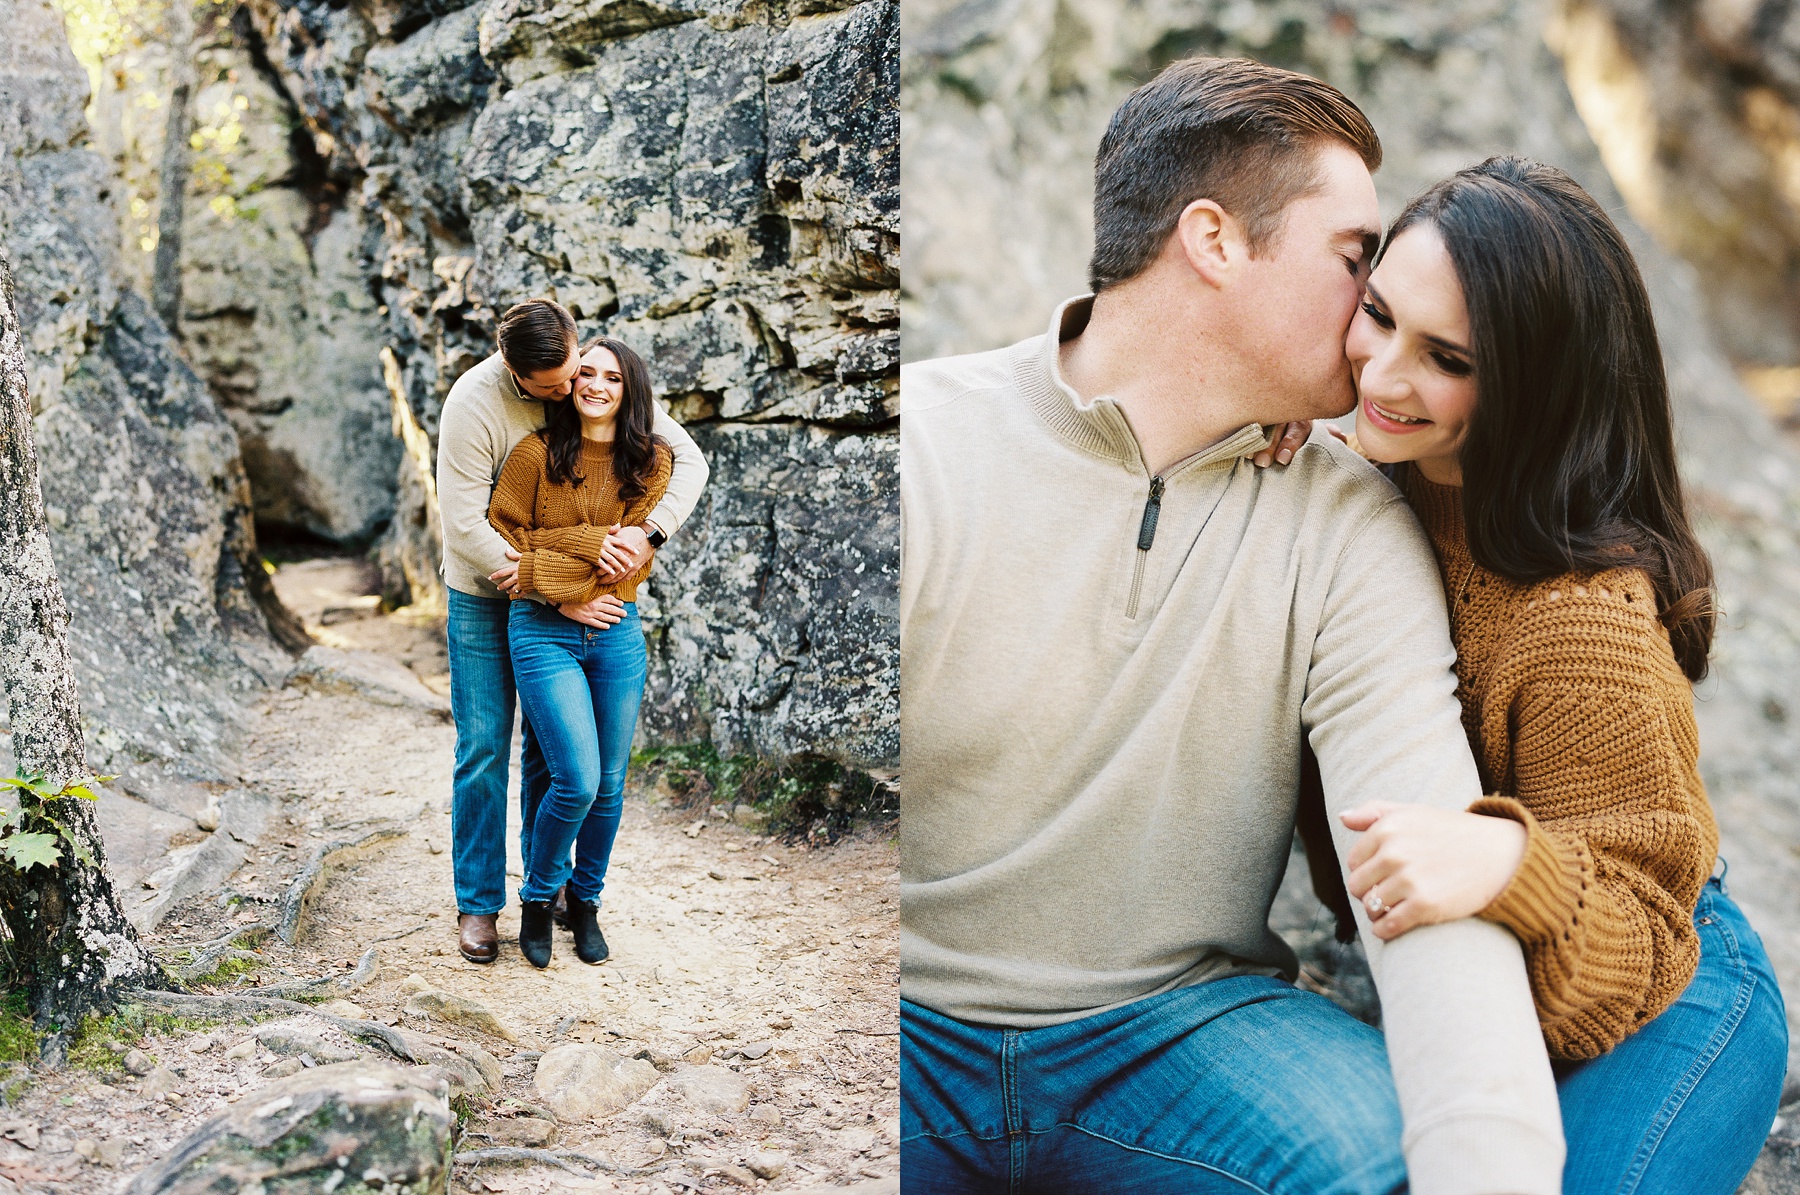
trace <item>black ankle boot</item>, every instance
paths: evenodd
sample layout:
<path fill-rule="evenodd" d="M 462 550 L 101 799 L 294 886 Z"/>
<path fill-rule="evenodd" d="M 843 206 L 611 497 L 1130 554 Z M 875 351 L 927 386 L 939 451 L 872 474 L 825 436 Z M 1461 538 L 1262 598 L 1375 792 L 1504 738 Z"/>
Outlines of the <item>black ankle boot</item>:
<path fill-rule="evenodd" d="M 597 922 L 597 906 L 577 899 L 572 896 L 568 899 L 569 927 L 572 933 L 578 958 L 583 962 L 591 965 L 601 963 L 609 957 L 609 949 Z"/>
<path fill-rule="evenodd" d="M 552 957 L 552 927 L 550 901 L 522 900 L 519 939 L 519 946 L 526 959 L 535 967 L 541 969 L 547 967 Z"/>

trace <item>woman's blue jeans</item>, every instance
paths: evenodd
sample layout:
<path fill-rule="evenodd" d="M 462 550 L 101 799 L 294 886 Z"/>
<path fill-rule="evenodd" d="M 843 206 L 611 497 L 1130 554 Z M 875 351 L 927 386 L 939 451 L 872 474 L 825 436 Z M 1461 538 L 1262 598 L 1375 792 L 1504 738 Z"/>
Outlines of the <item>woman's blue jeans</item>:
<path fill-rule="evenodd" d="M 524 600 L 512 602 L 507 633 L 519 698 L 548 766 L 551 781 L 541 803 L 525 809 L 524 879 L 519 890 L 520 900 L 549 901 L 566 882 L 574 899 L 598 904 L 622 809 L 623 786 L 647 671 L 645 639 L 634 603 L 626 603 L 624 621 L 602 630 L 570 620 L 551 607 Z M 576 850 L 572 869 L 568 858 L 571 842 Z"/>
<path fill-rule="evenodd" d="M 1696 975 L 1673 1005 L 1606 1054 L 1587 1062 L 1555 1064 L 1568 1152 L 1564 1180 L 1564 1195 L 1731 1195 L 1754 1163 L 1776 1114 L 1787 1062 L 1788 1035 L 1784 1004 L 1769 960 L 1756 933 L 1716 878 L 1704 887 L 1694 915 L 1702 952 Z"/>

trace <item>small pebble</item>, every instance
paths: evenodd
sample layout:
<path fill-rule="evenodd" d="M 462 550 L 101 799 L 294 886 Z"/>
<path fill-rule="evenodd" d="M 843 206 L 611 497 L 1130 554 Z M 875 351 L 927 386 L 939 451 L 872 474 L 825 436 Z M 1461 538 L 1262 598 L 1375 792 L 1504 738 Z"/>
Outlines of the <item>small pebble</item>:
<path fill-rule="evenodd" d="M 764 1103 L 754 1106 L 751 1110 L 749 1115 L 752 1120 L 762 1124 L 777 1126 L 781 1124 L 782 1120 L 781 1114 L 778 1108 L 771 1104 Z"/>
<path fill-rule="evenodd" d="M 224 1053 L 224 1058 L 238 1060 L 250 1058 L 255 1051 L 256 1043 L 254 1038 L 246 1038 L 227 1049 Z"/>
<path fill-rule="evenodd" d="M 150 1074 L 157 1066 L 156 1062 L 141 1050 L 133 1048 L 127 1051 L 122 1059 L 122 1064 L 125 1070 L 134 1075 L 143 1076 Z"/>
<path fill-rule="evenodd" d="M 211 1036 L 203 1035 L 191 1040 L 188 1044 L 188 1051 L 194 1054 L 203 1054 L 210 1050 L 215 1043 Z"/>

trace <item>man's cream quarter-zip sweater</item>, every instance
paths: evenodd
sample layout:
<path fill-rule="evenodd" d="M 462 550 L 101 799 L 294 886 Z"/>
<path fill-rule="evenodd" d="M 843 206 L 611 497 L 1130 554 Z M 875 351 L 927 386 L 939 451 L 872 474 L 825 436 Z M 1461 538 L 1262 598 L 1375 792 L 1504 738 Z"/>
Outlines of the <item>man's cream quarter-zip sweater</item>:
<path fill-rule="evenodd" d="M 1057 376 L 1057 345 L 1085 327 L 1089 300 L 1059 307 L 1048 333 L 1005 350 L 907 365 L 902 372 L 902 998 L 967 1021 L 1026 1028 L 1068 1021 L 1181 986 L 1247 973 L 1294 977 L 1297 959 L 1267 922 L 1293 839 L 1301 737 L 1307 735 L 1319 759 L 1341 858 L 1353 842 L 1334 814 L 1378 797 L 1462 809 L 1483 794 L 1461 724 L 1442 588 L 1429 544 L 1394 486 L 1321 429 L 1287 467 L 1261 472 L 1246 459 L 1269 441 L 1252 425 L 1151 478 L 1123 412 L 1111 400 L 1081 401 Z M 1407 1129 L 1405 1147 L 1414 1195 L 1555 1195 L 1563 1151 L 1556 1097 L 1516 940 L 1498 926 L 1470 920 L 1417 930 L 1384 947 L 1364 928 Z"/>

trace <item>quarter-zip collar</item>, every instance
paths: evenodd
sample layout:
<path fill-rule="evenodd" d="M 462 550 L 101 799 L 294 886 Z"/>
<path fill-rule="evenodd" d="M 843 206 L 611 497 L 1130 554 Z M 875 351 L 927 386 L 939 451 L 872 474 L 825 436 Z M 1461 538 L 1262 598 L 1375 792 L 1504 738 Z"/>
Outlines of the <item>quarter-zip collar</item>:
<path fill-rule="evenodd" d="M 1122 408 L 1110 396 L 1099 396 L 1090 401 L 1082 399 L 1060 375 L 1059 345 L 1083 332 L 1092 313 L 1093 294 L 1068 299 L 1054 310 L 1040 352 L 1033 358 L 1016 360 L 1016 381 L 1038 415 L 1061 438 L 1082 451 L 1147 475 L 1140 447 Z M 1267 448 L 1273 440 L 1269 429 L 1250 423 L 1234 433 L 1163 470 L 1160 476 L 1166 480 L 1178 472 L 1225 460 L 1248 457 Z"/>

